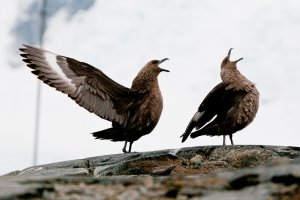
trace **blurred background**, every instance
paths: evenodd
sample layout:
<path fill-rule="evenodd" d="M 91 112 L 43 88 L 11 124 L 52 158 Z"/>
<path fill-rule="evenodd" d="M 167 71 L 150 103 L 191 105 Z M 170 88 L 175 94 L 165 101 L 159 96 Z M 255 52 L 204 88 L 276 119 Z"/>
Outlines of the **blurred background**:
<path fill-rule="evenodd" d="M 120 84 L 130 87 L 133 79 L 148 60 L 168 57 L 170 61 L 165 62 L 162 67 L 170 70 L 170 73 L 162 73 L 159 77 L 160 86 L 164 99 L 164 109 L 159 123 L 152 133 L 143 137 L 133 144 L 133 151 L 149 151 L 163 149 L 171 149 L 190 146 L 222 145 L 222 137 L 210 137 L 204 136 L 188 140 L 182 144 L 179 137 L 184 131 L 189 121 L 206 95 L 220 80 L 220 63 L 227 53 L 229 48 L 233 47 L 232 59 L 245 58 L 238 65 L 239 70 L 258 86 L 260 93 L 260 108 L 256 119 L 248 127 L 234 135 L 235 144 L 275 145 L 300 146 L 298 127 L 300 109 L 299 105 L 300 97 L 300 2 L 296 0 L 285 1 L 279 0 L 253 0 L 249 1 L 229 0 L 158 0 L 154 1 L 140 0 L 97 0 L 68 0 L 64 1 L 46 0 L 12 0 L 0 6 L 0 63 L 0 92 L 1 96 L 0 113 L 0 174 L 28 167 L 34 164 L 41 164 L 108 154 L 120 153 L 124 143 L 96 140 L 89 133 L 110 127 L 110 123 L 83 109 L 65 95 L 45 85 L 41 85 L 39 125 L 37 129 L 36 120 L 38 81 L 21 60 L 18 49 L 24 44 L 40 46 L 50 51 L 86 62 L 98 68 Z M 37 141 L 34 133 L 38 129 Z"/>

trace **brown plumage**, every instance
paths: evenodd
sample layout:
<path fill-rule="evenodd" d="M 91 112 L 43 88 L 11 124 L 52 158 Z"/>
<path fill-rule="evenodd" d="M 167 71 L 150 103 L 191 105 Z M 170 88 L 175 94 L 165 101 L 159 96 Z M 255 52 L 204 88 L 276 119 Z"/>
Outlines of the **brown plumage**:
<path fill-rule="evenodd" d="M 92 133 L 96 139 L 108 139 L 114 141 L 126 141 L 122 152 L 131 152 L 132 143 L 144 135 L 149 134 L 155 127 L 159 120 L 163 107 L 163 102 L 157 78 L 160 72 L 164 71 L 169 72 L 158 65 L 169 59 L 153 60 L 147 63 L 141 70 L 133 81 L 131 88 L 124 87 L 111 79 L 100 70 L 86 63 L 78 61 L 74 59 L 52 53 L 46 50 L 27 45 L 23 45 L 26 47 L 20 49 L 23 53 L 19 54 L 24 58 L 23 60 L 36 76 L 45 83 L 66 94 L 78 104 L 86 109 L 102 118 L 112 122 L 112 128 Z M 126 150 L 127 142 L 130 142 L 129 151 Z"/>
<path fill-rule="evenodd" d="M 259 106 L 259 93 L 255 86 L 255 84 L 250 81 L 240 73 L 236 66 L 237 63 L 244 58 L 241 58 L 235 61 L 230 61 L 231 48 L 228 53 L 228 54 L 223 60 L 221 66 L 221 76 L 222 82 L 213 88 L 205 98 L 201 104 L 187 127 L 185 132 L 182 136 L 182 142 L 184 142 L 190 134 L 192 139 L 193 138 L 203 135 L 214 136 L 218 136 L 223 135 L 223 145 L 225 145 L 225 136 L 229 135 L 232 144 L 233 146 L 232 134 L 242 129 L 251 123 L 255 117 Z M 195 127 L 197 131 L 191 133 Z"/>

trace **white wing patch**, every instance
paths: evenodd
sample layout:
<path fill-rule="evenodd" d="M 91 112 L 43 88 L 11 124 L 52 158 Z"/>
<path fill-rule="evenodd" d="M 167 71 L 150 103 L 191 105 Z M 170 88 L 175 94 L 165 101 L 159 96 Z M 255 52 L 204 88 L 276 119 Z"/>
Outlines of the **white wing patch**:
<path fill-rule="evenodd" d="M 192 119 L 194 122 L 198 122 L 201 117 L 202 117 L 205 112 L 206 111 L 200 112 L 197 111 L 193 117 Z"/>
<path fill-rule="evenodd" d="M 81 68 L 87 66 L 82 66 L 80 62 L 74 60 L 70 63 L 67 57 L 61 56 L 46 50 L 28 45 L 23 45 L 26 47 L 19 50 L 25 52 L 20 55 L 24 58 L 23 60 L 36 76 L 46 84 L 66 94 L 74 100 L 76 101 L 76 103 L 93 113 L 106 120 L 118 122 L 123 125 L 127 123 L 129 113 L 125 113 L 121 115 L 117 114 L 113 107 L 114 107 L 109 95 L 104 92 L 101 88 L 101 84 L 96 82 L 97 87 L 95 89 L 93 86 L 86 82 L 86 75 L 79 75 L 73 69 L 78 70 L 80 74 Z M 91 81 L 97 81 L 96 79 Z"/>
<path fill-rule="evenodd" d="M 58 75 L 60 79 L 61 79 L 66 83 L 74 86 L 74 90 L 75 88 L 75 86 L 73 82 L 72 84 L 72 80 L 67 77 L 61 68 L 57 63 L 57 56 L 59 56 L 55 54 L 47 51 L 44 51 L 43 54 L 51 69 L 53 71 Z M 66 63 L 66 59 L 64 58 L 65 63 Z"/>

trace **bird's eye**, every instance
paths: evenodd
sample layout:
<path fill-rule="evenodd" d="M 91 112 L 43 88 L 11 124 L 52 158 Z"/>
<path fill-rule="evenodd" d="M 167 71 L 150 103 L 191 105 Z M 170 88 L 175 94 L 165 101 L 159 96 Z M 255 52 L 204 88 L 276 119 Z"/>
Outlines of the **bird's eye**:
<path fill-rule="evenodd" d="M 159 61 L 158 60 L 154 60 L 153 59 L 152 64 L 159 64 Z"/>

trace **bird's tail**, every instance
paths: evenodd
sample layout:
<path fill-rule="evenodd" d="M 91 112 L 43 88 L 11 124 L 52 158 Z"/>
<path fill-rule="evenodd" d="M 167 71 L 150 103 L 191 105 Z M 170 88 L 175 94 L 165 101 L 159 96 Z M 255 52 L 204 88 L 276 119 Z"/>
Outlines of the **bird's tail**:
<path fill-rule="evenodd" d="M 104 140 L 106 139 L 114 141 L 123 141 L 125 140 L 124 137 L 123 131 L 119 130 L 121 129 L 113 128 L 109 128 L 104 130 L 91 133 L 95 138 L 96 139 L 100 139 Z"/>
<path fill-rule="evenodd" d="M 184 142 L 188 137 L 196 125 L 194 121 L 192 120 L 191 120 L 187 127 L 185 131 L 180 137 L 182 137 L 182 142 Z"/>
<path fill-rule="evenodd" d="M 192 133 L 191 136 L 191 138 L 195 138 L 199 136 L 205 135 L 210 136 L 223 135 L 221 134 L 221 130 L 220 127 L 219 129 L 217 125 L 211 126 L 208 125 L 201 129 Z"/>
<path fill-rule="evenodd" d="M 203 113 L 204 112 L 201 112 L 197 111 L 191 120 L 186 129 L 184 133 L 184 134 L 181 135 L 182 138 L 182 142 L 184 142 L 188 137 L 192 131 L 197 125 L 199 120 L 202 117 Z"/>

